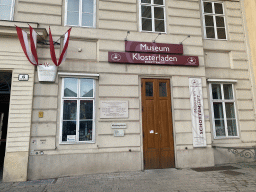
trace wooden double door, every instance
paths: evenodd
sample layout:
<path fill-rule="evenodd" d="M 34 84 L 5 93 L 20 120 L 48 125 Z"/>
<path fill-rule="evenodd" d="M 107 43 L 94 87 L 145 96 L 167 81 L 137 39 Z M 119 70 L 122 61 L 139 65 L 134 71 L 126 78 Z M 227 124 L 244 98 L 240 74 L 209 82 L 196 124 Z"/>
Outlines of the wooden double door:
<path fill-rule="evenodd" d="M 149 169 L 170 168 L 175 167 L 174 145 L 173 134 L 172 118 L 171 103 L 170 80 L 166 79 L 142 79 L 142 116 L 143 138 L 144 167 L 144 169 Z"/>

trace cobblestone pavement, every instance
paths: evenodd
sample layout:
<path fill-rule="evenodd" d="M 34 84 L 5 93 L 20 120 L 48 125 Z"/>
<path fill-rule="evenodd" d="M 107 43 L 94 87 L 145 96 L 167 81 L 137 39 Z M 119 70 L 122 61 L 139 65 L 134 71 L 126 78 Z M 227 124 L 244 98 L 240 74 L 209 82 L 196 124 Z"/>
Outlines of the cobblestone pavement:
<path fill-rule="evenodd" d="M 55 191 L 59 192 L 88 191 L 104 192 L 113 191 L 145 191 L 149 192 L 158 191 L 173 191 L 177 192 L 192 191 L 198 192 L 199 191 L 256 191 L 256 162 L 252 163 L 243 163 L 224 165 L 227 166 L 232 166 L 239 169 L 233 169 L 213 171 L 205 170 L 197 171 L 190 169 L 162 169 L 131 172 L 86 175 L 73 177 L 66 177 L 55 179 L 10 183 L 0 183 L 0 191 L 21 192 L 29 191 L 30 192 L 50 192 Z"/>

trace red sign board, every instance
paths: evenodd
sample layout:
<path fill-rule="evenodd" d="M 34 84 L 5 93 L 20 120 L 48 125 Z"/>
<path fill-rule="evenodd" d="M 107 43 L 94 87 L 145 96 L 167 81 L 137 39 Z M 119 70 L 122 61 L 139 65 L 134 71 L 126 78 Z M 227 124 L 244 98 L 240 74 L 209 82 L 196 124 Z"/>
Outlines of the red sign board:
<path fill-rule="evenodd" d="M 159 43 L 141 42 L 129 41 L 125 41 L 125 51 L 130 52 L 139 52 L 156 53 L 160 53 L 177 54 L 183 54 L 183 45 L 181 44 L 167 44 Z"/>
<path fill-rule="evenodd" d="M 197 56 L 188 56 L 180 55 L 160 54 L 152 54 L 144 53 L 114 52 L 108 52 L 108 62 L 115 63 L 124 63 L 143 64 L 152 64 L 167 65 L 186 66 L 199 66 L 199 61 Z"/>

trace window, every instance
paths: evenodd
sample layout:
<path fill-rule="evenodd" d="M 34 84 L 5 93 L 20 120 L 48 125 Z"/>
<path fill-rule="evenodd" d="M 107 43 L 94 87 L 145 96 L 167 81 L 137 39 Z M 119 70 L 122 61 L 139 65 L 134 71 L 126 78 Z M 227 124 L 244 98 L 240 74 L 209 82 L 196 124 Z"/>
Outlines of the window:
<path fill-rule="evenodd" d="M 234 93 L 234 85 L 232 84 L 226 83 L 220 84 L 216 83 L 212 83 L 211 85 L 210 83 L 211 95 L 211 102 L 212 112 L 213 124 L 215 136 L 215 138 L 228 137 L 234 137 L 238 136 L 237 123 L 235 102 Z"/>
<path fill-rule="evenodd" d="M 219 2 L 207 2 L 209 1 L 202 0 L 202 4 L 204 28 L 204 34 L 205 38 L 210 39 L 227 39 L 226 34 L 225 23 L 225 19 L 223 3 Z"/>
<path fill-rule="evenodd" d="M 165 0 L 140 0 L 140 31 L 155 32 L 166 32 L 165 13 Z"/>
<path fill-rule="evenodd" d="M 94 137 L 95 133 L 95 120 L 94 109 L 95 93 L 94 95 L 95 87 L 95 83 L 94 79 L 76 78 L 63 78 L 62 84 L 62 117 L 61 122 L 62 126 L 61 133 L 61 142 L 65 142 L 69 143 L 76 142 L 91 142 L 91 143 L 95 141 Z"/>
<path fill-rule="evenodd" d="M 65 24 L 69 26 L 91 27 L 95 27 L 95 10 L 96 6 L 95 4 L 95 0 L 66 0 L 66 20 Z"/>
<path fill-rule="evenodd" d="M 13 20 L 14 4 L 14 0 L 0 0 L 0 20 Z"/>

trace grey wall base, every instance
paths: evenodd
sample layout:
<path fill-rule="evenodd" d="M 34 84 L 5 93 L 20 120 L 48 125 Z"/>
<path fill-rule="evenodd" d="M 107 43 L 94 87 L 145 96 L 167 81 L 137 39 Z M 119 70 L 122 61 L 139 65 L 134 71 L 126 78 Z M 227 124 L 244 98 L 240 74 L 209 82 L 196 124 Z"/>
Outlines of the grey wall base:
<path fill-rule="evenodd" d="M 214 149 L 214 158 L 215 164 L 222 164 L 231 163 L 246 162 L 250 162 L 255 161 L 254 156 L 253 156 L 250 158 L 241 157 L 240 154 L 233 154 L 233 153 L 228 151 L 228 149 L 224 149 L 218 148 L 216 149 Z"/>
<path fill-rule="evenodd" d="M 141 163 L 141 152 L 119 152 L 117 153 L 79 154 L 55 155 L 29 156 L 28 180 L 32 180 L 52 178 L 67 176 L 82 175 L 86 174 L 101 173 L 113 172 L 126 171 L 131 171 L 142 170 Z"/>

